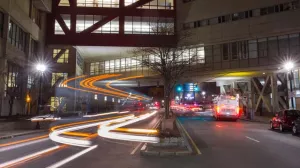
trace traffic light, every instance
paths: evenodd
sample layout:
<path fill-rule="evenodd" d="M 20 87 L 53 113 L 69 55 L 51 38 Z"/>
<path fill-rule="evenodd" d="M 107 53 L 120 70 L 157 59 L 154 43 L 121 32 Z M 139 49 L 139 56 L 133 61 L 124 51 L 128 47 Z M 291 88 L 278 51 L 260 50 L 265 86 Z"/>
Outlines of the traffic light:
<path fill-rule="evenodd" d="M 182 87 L 183 86 L 179 85 L 176 87 L 176 91 L 179 92 L 183 91 Z"/>

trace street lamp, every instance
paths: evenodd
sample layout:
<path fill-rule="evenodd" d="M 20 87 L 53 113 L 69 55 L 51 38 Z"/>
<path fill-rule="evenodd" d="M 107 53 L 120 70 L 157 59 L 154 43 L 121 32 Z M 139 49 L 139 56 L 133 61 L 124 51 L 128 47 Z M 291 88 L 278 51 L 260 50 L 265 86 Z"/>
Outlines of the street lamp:
<path fill-rule="evenodd" d="M 290 91 L 291 93 L 290 92 L 291 98 L 291 103 L 293 110 L 294 108 L 294 101 L 292 95 L 293 90 L 292 86 L 293 74 L 292 70 L 294 67 L 294 63 L 290 61 L 289 61 L 285 63 L 284 64 L 284 69 L 286 69 L 288 74 L 289 74 L 290 71 L 290 79 L 289 77 L 290 81 Z M 288 78 L 289 75 L 287 75 Z"/>
<path fill-rule="evenodd" d="M 203 90 L 201 94 L 204 96 L 205 96 L 206 92 L 204 91 Z"/>
<path fill-rule="evenodd" d="M 38 104 L 37 115 L 39 115 L 40 110 L 42 102 L 42 79 L 43 75 L 47 68 L 45 64 L 38 63 L 35 67 L 37 72 L 38 72 L 40 76 L 39 83 L 39 89 L 38 100 Z M 40 129 L 39 121 L 38 123 L 37 121 L 36 129 Z"/>
<path fill-rule="evenodd" d="M 39 88 L 38 103 L 38 107 L 39 107 L 37 111 L 37 113 L 38 115 L 40 111 L 40 107 L 42 102 L 42 97 L 41 99 L 42 95 L 42 79 L 43 75 L 47 68 L 45 64 L 42 64 L 40 63 L 35 66 L 37 67 L 35 67 L 40 76 L 39 83 Z"/>

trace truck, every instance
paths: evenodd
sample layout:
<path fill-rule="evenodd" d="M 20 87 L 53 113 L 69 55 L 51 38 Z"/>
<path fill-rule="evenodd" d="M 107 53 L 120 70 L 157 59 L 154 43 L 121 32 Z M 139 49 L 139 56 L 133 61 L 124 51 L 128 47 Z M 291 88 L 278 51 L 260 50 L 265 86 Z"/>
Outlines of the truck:
<path fill-rule="evenodd" d="M 235 121 L 240 117 L 239 97 L 239 95 L 234 96 L 224 95 L 220 95 L 214 99 L 214 104 L 213 113 L 216 120 L 229 119 L 231 119 Z"/>

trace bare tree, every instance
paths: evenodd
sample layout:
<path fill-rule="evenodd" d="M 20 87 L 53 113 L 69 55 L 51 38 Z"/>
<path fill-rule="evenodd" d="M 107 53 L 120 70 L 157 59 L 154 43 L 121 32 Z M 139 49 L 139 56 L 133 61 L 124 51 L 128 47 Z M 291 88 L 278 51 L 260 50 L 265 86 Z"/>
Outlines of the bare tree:
<path fill-rule="evenodd" d="M 188 32 L 179 32 L 175 41 L 171 45 L 167 42 L 162 45 L 158 47 L 143 47 L 137 48 L 132 51 L 135 56 L 145 56 L 150 58 L 141 60 L 142 67 L 143 66 L 149 67 L 149 69 L 159 74 L 164 82 L 164 91 L 165 113 L 165 119 L 169 118 L 170 106 L 170 97 L 173 90 L 177 82 L 188 69 L 193 60 L 195 60 L 196 56 L 197 56 L 196 52 L 192 53 L 188 53 L 189 49 L 187 41 L 191 34 Z M 151 29 L 157 34 L 160 35 L 174 35 L 174 25 L 171 23 L 161 23 Z"/>

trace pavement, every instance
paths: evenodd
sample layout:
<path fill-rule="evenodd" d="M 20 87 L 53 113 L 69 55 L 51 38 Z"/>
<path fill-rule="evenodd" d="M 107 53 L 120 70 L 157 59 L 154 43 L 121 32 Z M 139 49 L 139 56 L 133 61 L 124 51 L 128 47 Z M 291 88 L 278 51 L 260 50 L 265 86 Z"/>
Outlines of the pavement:
<path fill-rule="evenodd" d="M 180 117 L 179 120 L 195 144 L 193 146 L 202 153 L 196 155 L 188 156 L 167 156 L 163 157 L 155 156 L 141 156 L 139 151 L 145 143 L 127 141 L 115 140 L 99 137 L 93 138 L 93 144 L 98 146 L 90 148 L 67 146 L 48 153 L 44 155 L 39 155 L 33 159 L 28 159 L 12 167 L 26 167 L 35 168 L 46 167 L 53 168 L 57 167 L 88 168 L 104 167 L 117 168 L 163 168 L 167 167 L 178 168 L 215 168 L 219 167 L 226 168 L 291 168 L 300 168 L 300 137 L 292 136 L 290 132 L 281 133 L 278 131 L 271 131 L 266 124 L 258 122 L 251 122 L 240 120 L 236 122 L 230 121 L 214 121 L 211 116 L 196 116 L 194 117 Z M 25 156 L 31 156 L 31 154 L 60 145 L 52 141 L 48 137 L 18 146 L 0 147 L 0 165 L 9 161 L 14 161 L 19 158 Z M 159 120 L 161 116 L 157 115 L 145 120 L 127 126 L 131 128 L 153 128 Z M 7 142 L 9 140 L 16 141 L 11 139 L 0 140 L 0 145 Z M 94 133 L 97 129 L 88 129 L 89 132 Z M 25 140 L 28 136 L 16 137 Z"/>

